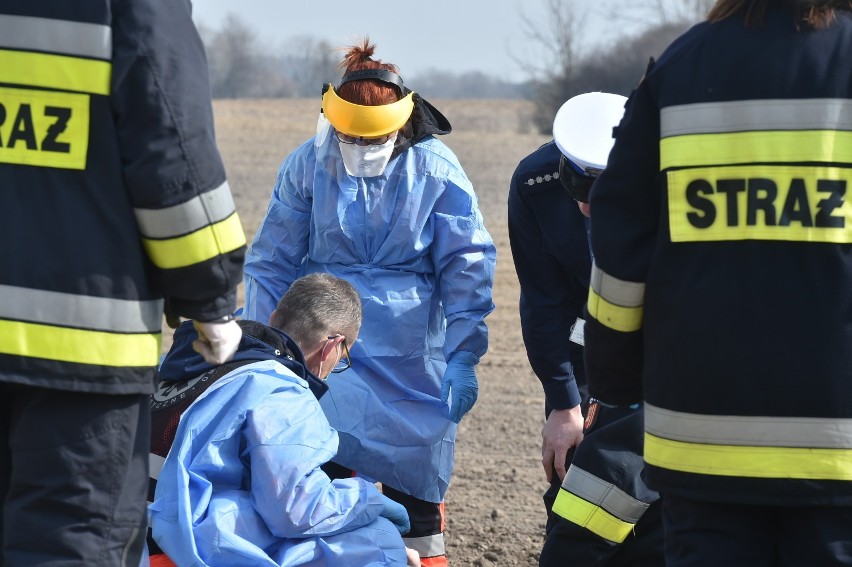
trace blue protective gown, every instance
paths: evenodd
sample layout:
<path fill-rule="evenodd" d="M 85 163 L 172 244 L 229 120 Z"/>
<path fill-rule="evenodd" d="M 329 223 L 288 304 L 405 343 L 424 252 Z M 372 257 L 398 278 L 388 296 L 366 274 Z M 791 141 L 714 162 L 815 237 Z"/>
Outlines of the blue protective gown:
<path fill-rule="evenodd" d="M 307 382 L 273 359 L 243 365 L 217 381 L 183 413 L 175 440 L 159 476 L 154 501 L 149 507 L 154 539 L 177 565 L 236 566 L 271 566 L 406 565 L 403 540 L 392 523 L 379 515 L 384 505 L 377 487 L 361 479 L 351 478 L 332 481 L 317 467 L 334 457 L 337 440 Z M 205 365 L 198 355 L 196 360 L 187 357 L 171 367 L 202 369 Z"/>
<path fill-rule="evenodd" d="M 449 418 L 449 405 L 440 401 L 440 382 L 449 356 L 462 350 L 481 357 L 487 349 L 486 315 L 493 310 L 492 291 L 496 249 L 484 225 L 473 189 L 453 152 L 430 134 L 393 157 L 381 177 L 357 178 L 346 174 L 334 133 L 320 128 L 316 137 L 303 144 L 283 162 L 266 216 L 248 252 L 246 264 L 246 318 L 266 322 L 277 301 L 297 277 L 314 272 L 329 272 L 352 283 L 359 292 L 364 306 L 363 326 L 352 354 L 353 368 L 328 380 L 329 392 L 320 400 L 329 420 L 340 436 L 340 449 L 334 461 L 424 501 L 443 502 L 453 466 L 456 426 Z"/>

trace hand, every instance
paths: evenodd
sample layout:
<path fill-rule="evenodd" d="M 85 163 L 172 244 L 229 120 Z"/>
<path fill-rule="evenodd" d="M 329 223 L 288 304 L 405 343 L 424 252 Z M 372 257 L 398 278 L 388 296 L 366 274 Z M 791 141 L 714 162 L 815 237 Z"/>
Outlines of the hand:
<path fill-rule="evenodd" d="M 421 563 L 419 554 L 416 550 L 406 547 L 407 567 L 421 567 Z"/>
<path fill-rule="evenodd" d="M 220 365 L 230 360 L 238 348 L 243 332 L 235 320 L 227 321 L 223 319 L 209 322 L 203 322 L 193 321 L 193 325 L 198 333 L 198 339 L 192 342 L 193 349 L 203 357 L 209 364 Z"/>
<path fill-rule="evenodd" d="M 583 439 L 583 418 L 580 405 L 573 408 L 551 411 L 545 424 L 542 429 L 542 462 L 548 482 L 552 482 L 552 475 L 554 468 L 560 480 L 564 479 L 566 472 L 566 463 L 568 451 L 579 444 Z"/>
<path fill-rule="evenodd" d="M 478 398 L 478 384 L 474 369 L 474 365 L 480 361 L 474 354 L 467 352 L 457 352 L 451 356 L 442 380 L 441 389 L 441 401 L 446 403 L 452 390 L 452 404 L 450 410 L 450 418 L 454 423 L 459 423 L 464 415 L 472 408 Z"/>
<path fill-rule="evenodd" d="M 406 534 L 410 529 L 410 522 L 408 513 L 403 505 L 391 499 L 384 495 L 381 495 L 384 501 L 384 505 L 379 515 L 391 521 L 402 535 Z"/>

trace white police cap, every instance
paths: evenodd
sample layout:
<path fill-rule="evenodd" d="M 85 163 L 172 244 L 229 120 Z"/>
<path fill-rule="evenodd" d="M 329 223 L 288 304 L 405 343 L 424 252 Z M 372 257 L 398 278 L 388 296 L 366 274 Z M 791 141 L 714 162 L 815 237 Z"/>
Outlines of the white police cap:
<path fill-rule="evenodd" d="M 592 92 L 574 96 L 563 104 L 557 112 L 553 124 L 553 135 L 555 143 L 561 152 L 584 173 L 595 175 L 605 168 L 610 151 L 614 145 L 613 128 L 618 125 L 623 115 L 627 98 L 621 95 L 599 92 Z"/>

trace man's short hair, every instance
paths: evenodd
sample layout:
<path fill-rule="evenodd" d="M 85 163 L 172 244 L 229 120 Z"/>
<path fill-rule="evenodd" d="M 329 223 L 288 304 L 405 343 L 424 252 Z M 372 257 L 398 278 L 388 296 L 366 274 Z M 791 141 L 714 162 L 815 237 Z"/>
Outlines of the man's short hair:
<path fill-rule="evenodd" d="M 326 273 L 314 273 L 297 279 L 280 300 L 269 321 L 269 325 L 283 331 L 304 348 L 336 334 L 345 335 L 348 346 L 353 343 L 360 329 L 362 318 L 362 305 L 360 295 L 349 282 Z"/>

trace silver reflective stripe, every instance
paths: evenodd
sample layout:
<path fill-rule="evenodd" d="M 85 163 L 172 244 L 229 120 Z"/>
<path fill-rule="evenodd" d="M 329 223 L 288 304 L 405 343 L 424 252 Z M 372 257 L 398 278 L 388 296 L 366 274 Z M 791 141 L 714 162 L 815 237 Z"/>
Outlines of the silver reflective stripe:
<path fill-rule="evenodd" d="M 228 183 L 225 182 L 214 190 L 204 193 L 182 204 L 162 209 L 149 209 L 135 208 L 134 211 L 142 234 L 146 237 L 156 239 L 168 238 L 187 234 L 209 225 L 225 219 L 235 212 L 235 207 Z"/>
<path fill-rule="evenodd" d="M 642 307 L 644 302 L 645 284 L 621 280 L 609 275 L 593 264 L 591 274 L 591 288 L 603 299 L 612 304 L 623 307 Z"/>
<path fill-rule="evenodd" d="M 104 25 L 25 16 L 0 15 L 0 47 L 26 50 L 43 51 L 60 54 L 110 60 L 112 56 L 112 48 L 111 27 Z"/>
<path fill-rule="evenodd" d="M 5 319 L 84 329 L 126 333 L 152 333 L 161 332 L 162 326 L 163 300 L 138 301 L 80 295 L 0 285 L 0 319 Z"/>
<path fill-rule="evenodd" d="M 426 536 L 414 538 L 403 538 L 404 542 L 406 546 L 417 551 L 421 558 L 441 556 L 446 555 L 443 533 L 439 533 L 431 536 Z"/>
<path fill-rule="evenodd" d="M 661 137 L 693 134 L 777 130 L 852 130 L 852 100 L 842 99 L 808 99 L 794 100 L 772 99 L 709 103 L 701 103 L 668 107 L 661 109 Z"/>
<path fill-rule="evenodd" d="M 569 469 L 561 487 L 571 493 L 602 508 L 614 516 L 628 523 L 636 524 L 650 505 L 635 498 L 613 485 L 572 464 Z"/>
<path fill-rule="evenodd" d="M 852 419 L 785 417 L 757 417 L 709 415 L 679 412 L 661 408 L 645 403 L 645 431 L 657 437 L 684 442 L 719 445 L 843 449 L 852 449 Z"/>
<path fill-rule="evenodd" d="M 164 464 L 166 459 L 163 457 L 153 453 L 149 453 L 149 476 L 151 479 L 158 480 L 159 476 Z"/>

